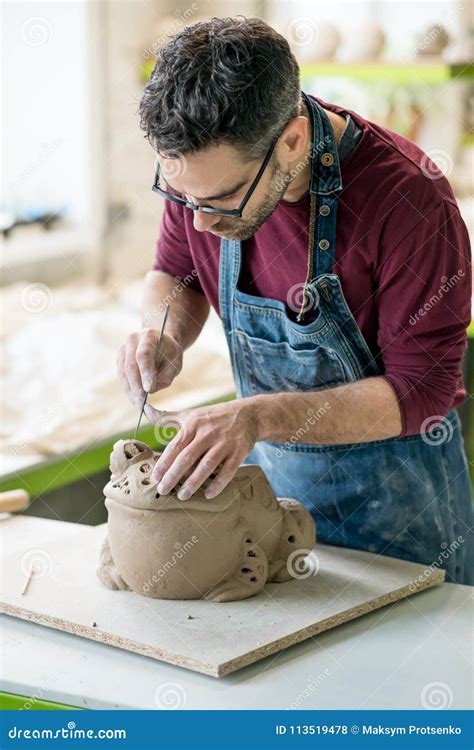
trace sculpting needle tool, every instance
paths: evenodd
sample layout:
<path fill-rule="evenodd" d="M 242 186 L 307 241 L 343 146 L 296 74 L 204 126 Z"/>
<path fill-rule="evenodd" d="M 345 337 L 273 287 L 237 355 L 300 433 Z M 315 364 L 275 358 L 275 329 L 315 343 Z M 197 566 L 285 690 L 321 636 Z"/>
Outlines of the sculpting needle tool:
<path fill-rule="evenodd" d="M 165 325 L 167 320 L 169 309 L 169 303 L 166 303 L 165 306 L 164 314 L 159 335 L 156 348 L 156 361 L 158 366 L 159 360 L 161 343 L 164 331 Z M 147 400 L 150 391 L 146 391 L 144 397 L 138 421 L 134 436 L 134 439 L 136 439 Z"/>

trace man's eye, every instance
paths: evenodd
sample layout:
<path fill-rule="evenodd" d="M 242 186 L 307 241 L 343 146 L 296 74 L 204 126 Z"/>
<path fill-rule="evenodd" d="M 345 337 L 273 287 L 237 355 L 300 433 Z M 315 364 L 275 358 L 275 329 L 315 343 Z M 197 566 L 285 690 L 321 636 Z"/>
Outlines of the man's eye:
<path fill-rule="evenodd" d="M 237 193 L 234 193 L 234 194 L 227 196 L 221 199 L 223 201 L 227 201 L 232 199 L 236 197 L 237 195 Z"/>

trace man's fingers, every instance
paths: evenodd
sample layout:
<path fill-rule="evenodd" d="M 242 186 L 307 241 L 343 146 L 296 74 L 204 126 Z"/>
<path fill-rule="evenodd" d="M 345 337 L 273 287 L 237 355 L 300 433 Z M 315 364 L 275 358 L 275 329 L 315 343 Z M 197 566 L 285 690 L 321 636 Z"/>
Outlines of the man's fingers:
<path fill-rule="evenodd" d="M 136 348 L 137 340 L 132 334 L 127 343 L 125 355 L 124 369 L 125 375 L 128 381 L 132 396 L 132 399 L 136 406 L 141 406 L 144 394 L 140 372 L 136 360 Z"/>
<path fill-rule="evenodd" d="M 203 452 L 207 450 L 208 446 L 203 444 L 201 440 L 195 440 L 187 447 L 181 450 L 168 469 L 164 474 L 158 485 L 158 492 L 164 495 L 168 494 L 182 478 L 185 473 L 190 470 L 201 457 Z"/>
<path fill-rule="evenodd" d="M 233 478 L 243 459 L 239 454 L 233 454 L 227 458 L 218 474 L 217 478 L 210 483 L 205 492 L 205 497 L 208 499 L 212 499 L 222 492 L 222 491 Z"/>
<path fill-rule="evenodd" d="M 175 364 L 176 360 L 169 360 L 165 361 L 161 360 L 159 364 L 159 368 L 152 382 L 150 390 L 153 393 L 168 387 L 173 381 L 178 369 Z"/>
<path fill-rule="evenodd" d="M 155 425 L 159 424 L 163 417 L 164 412 L 160 410 L 155 409 L 151 404 L 147 403 L 144 410 L 147 417 L 150 422 Z"/>
<path fill-rule="evenodd" d="M 155 361 L 157 338 L 156 331 L 151 330 L 147 330 L 142 336 L 136 350 L 135 358 L 138 366 L 144 390 L 149 391 L 155 378 Z"/>
<path fill-rule="evenodd" d="M 223 454 L 222 450 L 211 449 L 204 455 L 178 492 L 178 498 L 182 500 L 187 500 L 198 490 L 220 464 L 222 460 Z"/>
<path fill-rule="evenodd" d="M 160 482 L 166 472 L 171 466 L 180 453 L 191 441 L 194 435 L 194 431 L 188 426 L 183 423 L 179 418 L 167 413 L 162 412 L 159 419 L 155 422 L 155 431 L 157 427 L 164 436 L 175 428 L 179 429 L 178 433 L 173 437 L 163 451 L 161 455 L 156 463 L 151 476 L 152 479 Z M 144 408 L 147 412 L 148 406 Z"/>
<path fill-rule="evenodd" d="M 158 335 L 156 331 L 152 330 L 148 330 L 142 335 L 136 351 L 136 359 L 140 373 L 144 389 L 151 392 L 155 392 L 169 386 L 179 371 L 179 362 L 180 352 L 175 343 L 168 337 L 163 337 L 159 353 L 157 349 Z"/>
<path fill-rule="evenodd" d="M 119 350 L 117 358 L 117 370 L 119 381 L 126 394 L 129 399 L 133 402 L 133 398 L 129 383 L 127 378 L 125 374 L 125 345 L 122 345 Z"/>
<path fill-rule="evenodd" d="M 184 429 L 189 433 L 189 428 L 185 424 L 185 420 L 181 417 L 179 412 L 171 412 L 157 409 L 150 404 L 146 403 L 144 411 L 151 424 L 155 425 L 155 435 L 159 443 L 166 446 L 176 437 L 178 433 L 182 432 L 181 437 L 183 440 L 183 448 L 186 443 L 184 440 Z"/>
<path fill-rule="evenodd" d="M 119 380 L 129 399 L 137 408 L 141 408 L 145 391 L 155 392 L 170 385 L 181 369 L 182 363 L 182 349 L 173 338 L 165 334 L 162 339 L 159 353 L 157 349 L 157 343 L 159 339 L 159 333 L 154 329 L 144 329 L 143 331 L 131 333 L 127 338 L 125 344 L 120 347 L 117 358 L 117 368 Z"/>

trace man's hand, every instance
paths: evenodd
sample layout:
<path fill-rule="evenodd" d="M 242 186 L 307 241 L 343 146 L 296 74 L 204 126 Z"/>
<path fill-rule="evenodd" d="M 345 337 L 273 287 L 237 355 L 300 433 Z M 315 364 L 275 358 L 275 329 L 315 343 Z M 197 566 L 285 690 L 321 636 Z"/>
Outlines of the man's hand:
<path fill-rule="evenodd" d="M 169 493 L 185 475 L 189 474 L 178 494 L 179 499 L 185 500 L 198 490 L 209 476 L 219 468 L 217 476 L 207 487 L 205 493 L 206 498 L 211 499 L 220 493 L 234 476 L 239 466 L 251 451 L 257 439 L 257 426 L 255 410 L 252 406 L 252 399 L 240 399 L 235 401 L 197 408 L 190 411 L 175 414 L 159 412 L 150 405 L 145 406 L 145 413 L 151 422 L 164 430 L 171 425 L 180 426 L 180 430 L 167 446 L 155 466 L 151 478 L 158 481 L 158 493 L 165 494 Z"/>
<path fill-rule="evenodd" d="M 119 379 L 130 400 L 139 408 L 141 407 L 145 391 L 155 392 L 164 388 L 168 387 L 181 370 L 182 366 L 182 349 L 171 336 L 164 334 L 160 346 L 160 351 L 157 358 L 157 342 L 159 335 L 159 331 L 153 328 L 147 328 L 142 331 L 130 334 L 127 338 L 126 343 L 120 347 L 117 360 L 117 367 Z"/>
<path fill-rule="evenodd" d="M 180 427 L 179 431 L 167 446 L 155 466 L 152 476 L 159 482 L 158 491 L 162 494 L 169 492 L 183 477 L 187 477 L 177 496 L 181 499 L 188 499 L 218 467 L 218 476 L 206 487 L 205 496 L 210 499 L 219 494 L 232 479 L 241 463 L 248 455 L 257 441 L 274 441 L 283 443 L 282 450 L 301 442 L 320 445 L 367 442 L 398 436 L 402 429 L 400 409 L 396 395 L 390 384 L 382 377 L 374 377 L 315 392 L 291 392 L 262 394 L 179 413 L 160 413 L 148 404 L 144 409 L 149 420 L 164 432 L 170 427 Z"/>

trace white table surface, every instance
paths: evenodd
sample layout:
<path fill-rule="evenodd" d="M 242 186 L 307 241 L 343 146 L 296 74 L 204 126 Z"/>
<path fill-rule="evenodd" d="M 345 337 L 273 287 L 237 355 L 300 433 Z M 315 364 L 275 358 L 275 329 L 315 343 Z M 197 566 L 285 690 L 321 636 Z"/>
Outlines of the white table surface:
<path fill-rule="evenodd" d="M 472 707 L 472 587 L 443 584 L 333 629 L 226 677 L 217 679 L 4 615 L 0 616 L 0 690 L 86 708 L 147 709 L 179 707 L 189 709 L 422 709 L 422 693 L 435 703 L 440 696 L 446 708 L 467 709 Z"/>

